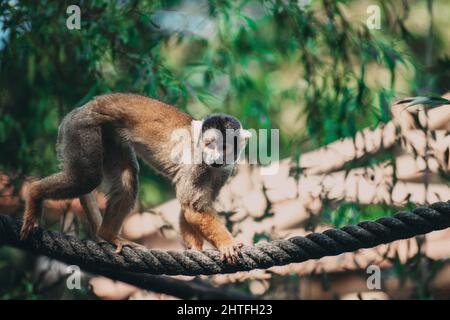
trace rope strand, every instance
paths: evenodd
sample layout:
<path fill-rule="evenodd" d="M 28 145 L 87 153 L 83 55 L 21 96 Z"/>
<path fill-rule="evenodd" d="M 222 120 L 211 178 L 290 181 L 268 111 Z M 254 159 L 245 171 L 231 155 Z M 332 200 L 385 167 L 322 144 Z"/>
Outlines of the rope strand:
<path fill-rule="evenodd" d="M 355 225 L 329 229 L 321 233 L 311 233 L 305 236 L 299 236 L 284 240 L 277 240 L 270 242 L 262 242 L 252 246 L 243 246 L 237 265 L 231 265 L 221 261 L 219 252 L 215 250 L 196 251 L 192 250 L 173 250 L 165 251 L 157 249 L 123 248 L 122 253 L 116 255 L 114 246 L 107 243 L 97 243 L 91 240 L 81 240 L 75 237 L 56 232 L 39 229 L 25 241 L 19 240 L 19 233 L 22 222 L 6 215 L 0 215 L 0 245 L 9 245 L 29 251 L 33 253 L 46 255 L 69 264 L 75 264 L 82 268 L 88 268 L 93 271 L 97 269 L 101 275 L 101 270 L 118 270 L 132 272 L 139 272 L 156 275 L 206 275 L 232 273 L 239 271 L 246 271 L 301 262 L 372 247 L 397 240 L 403 239 L 450 227 L 450 202 L 436 202 L 426 207 L 417 208 L 410 212 L 400 212 L 392 217 L 386 217 L 373 221 L 365 221 Z"/>

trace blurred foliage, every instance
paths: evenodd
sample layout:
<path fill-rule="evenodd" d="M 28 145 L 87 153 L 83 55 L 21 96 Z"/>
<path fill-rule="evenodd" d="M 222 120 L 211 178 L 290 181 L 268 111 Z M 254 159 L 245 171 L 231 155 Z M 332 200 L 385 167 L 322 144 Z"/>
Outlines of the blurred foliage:
<path fill-rule="evenodd" d="M 32 263 L 25 253 L 15 249 L 4 247 L 6 248 L 0 248 L 0 300 L 13 298 L 18 299 L 35 299 L 39 297 L 34 292 L 30 274 L 26 269 L 31 269 Z"/>
<path fill-rule="evenodd" d="M 368 30 L 365 24 L 368 15 L 365 9 L 374 1 L 290 1 L 286 0 L 234 1 L 201 1 L 149 0 L 41 1 L 12 0 L 0 2 L 0 169 L 19 180 L 29 175 L 42 176 L 55 172 L 57 165 L 54 148 L 59 121 L 68 111 L 85 103 L 94 96 L 110 92 L 136 92 L 173 104 L 199 118 L 211 112 L 226 112 L 239 117 L 246 128 L 280 128 L 280 157 L 294 156 L 298 158 L 302 153 L 390 119 L 389 104 L 393 97 L 447 91 L 450 78 L 448 16 L 450 4 L 444 0 L 378 1 L 382 11 L 382 30 Z M 168 182 L 143 165 L 140 201 L 145 206 L 152 206 L 173 196 Z M 388 214 L 391 209 L 382 205 L 363 209 L 350 203 L 324 214 L 326 221 L 341 225 Z M 81 9 L 81 30 L 66 29 L 66 7 L 76 3 Z M 28 289 L 19 285 L 14 296 L 22 296 Z M 390 154 L 381 154 L 382 159 L 390 158 Z"/>
<path fill-rule="evenodd" d="M 354 22 L 347 16 L 352 1 L 315 1 L 301 5 L 295 1 L 219 1 L 210 3 L 203 1 L 79 1 L 82 14 L 80 30 L 70 30 L 65 27 L 69 2 L 4 1 L 0 6 L 3 44 L 0 53 L 0 149 L 0 168 L 18 178 L 30 174 L 41 176 L 54 172 L 57 166 L 54 145 L 59 120 L 71 109 L 81 105 L 96 95 L 116 91 L 137 92 L 172 103 L 198 117 L 214 112 L 227 112 L 238 116 L 248 128 L 281 128 L 281 157 L 295 155 L 346 136 L 353 136 L 357 130 L 389 120 L 388 103 L 395 94 L 395 81 L 401 76 L 398 65 L 411 69 L 421 61 L 411 60 L 412 52 L 408 50 L 407 43 L 380 30 L 368 30 L 363 22 Z M 145 205 L 152 205 L 165 199 L 169 190 L 162 180 L 144 167 L 142 200 Z M 398 24 L 405 39 L 415 39 L 403 24 L 404 13 L 397 18 L 398 8 L 383 3 L 387 20 L 396 18 L 396 24 L 385 22 L 394 32 Z M 381 87 L 373 82 L 368 70 L 386 70 L 387 86 Z M 420 90 L 409 78 L 409 94 Z M 442 88 L 436 86 L 429 89 L 439 92 Z"/>

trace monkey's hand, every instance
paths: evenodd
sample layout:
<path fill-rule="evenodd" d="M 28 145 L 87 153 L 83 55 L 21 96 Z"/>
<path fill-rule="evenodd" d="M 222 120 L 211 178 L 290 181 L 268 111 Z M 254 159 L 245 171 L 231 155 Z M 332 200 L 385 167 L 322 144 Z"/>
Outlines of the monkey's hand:
<path fill-rule="evenodd" d="M 220 220 L 216 212 L 212 209 L 201 211 L 201 212 L 186 206 L 183 211 L 184 217 L 187 223 L 209 242 L 221 252 L 222 260 L 232 264 L 236 264 L 242 245 L 241 243 L 236 243 L 230 233 L 225 226 Z"/>
<path fill-rule="evenodd" d="M 237 258 L 241 255 L 241 249 L 244 245 L 241 243 L 235 243 L 233 244 L 221 246 L 218 248 L 221 254 L 221 260 L 223 261 L 227 260 L 226 261 L 234 266 L 237 262 Z"/>

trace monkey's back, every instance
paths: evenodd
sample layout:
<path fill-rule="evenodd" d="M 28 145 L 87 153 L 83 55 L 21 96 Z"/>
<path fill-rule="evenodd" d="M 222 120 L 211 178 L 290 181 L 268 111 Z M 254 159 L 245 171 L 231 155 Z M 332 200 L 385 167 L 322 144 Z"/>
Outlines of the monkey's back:
<path fill-rule="evenodd" d="M 92 102 L 92 108 L 97 112 L 111 118 L 118 126 L 132 127 L 149 125 L 152 127 L 157 127 L 155 131 L 160 132 L 190 125 L 192 117 L 173 106 L 164 103 L 160 101 L 136 94 L 124 93 L 114 93 L 95 97 Z"/>
<path fill-rule="evenodd" d="M 164 103 L 159 101 L 135 94 L 130 94 L 117 93 L 95 97 L 87 108 L 104 118 L 104 124 L 112 126 L 121 139 L 130 144 L 138 154 L 143 159 L 158 171 L 172 178 L 179 168 L 176 164 L 169 160 L 169 155 L 172 150 L 172 134 L 175 129 L 186 128 L 190 129 L 192 121 L 192 117 L 173 106 Z"/>

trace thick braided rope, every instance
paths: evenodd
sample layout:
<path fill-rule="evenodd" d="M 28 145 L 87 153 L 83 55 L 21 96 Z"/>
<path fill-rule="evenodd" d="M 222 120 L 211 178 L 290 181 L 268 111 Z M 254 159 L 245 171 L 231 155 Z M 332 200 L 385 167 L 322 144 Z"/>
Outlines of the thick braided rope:
<path fill-rule="evenodd" d="M 143 272 L 156 275 L 205 275 L 231 273 L 301 262 L 339 254 L 411 237 L 437 230 L 441 230 L 450 227 L 450 201 L 448 202 L 438 202 L 426 207 L 417 208 L 410 212 L 400 212 L 392 217 L 381 218 L 375 221 L 365 221 L 355 225 L 350 225 L 339 229 L 333 228 L 320 233 L 311 233 L 306 236 L 301 236 L 243 247 L 242 254 L 237 264 L 233 266 L 221 261 L 218 251 L 212 250 L 199 251 L 187 250 L 174 250 L 164 251 L 156 249 L 133 249 L 125 247 L 121 254 L 116 254 L 112 245 L 105 243 L 99 243 L 89 240 L 81 240 L 75 237 L 56 232 L 39 229 L 26 241 L 19 241 L 21 222 L 6 215 L 0 215 L 0 245 L 5 244 L 24 249 L 37 254 L 43 254 L 66 263 L 77 265 L 81 268 L 104 270 L 117 270 L 135 272 Z"/>

